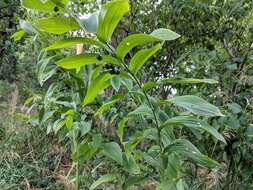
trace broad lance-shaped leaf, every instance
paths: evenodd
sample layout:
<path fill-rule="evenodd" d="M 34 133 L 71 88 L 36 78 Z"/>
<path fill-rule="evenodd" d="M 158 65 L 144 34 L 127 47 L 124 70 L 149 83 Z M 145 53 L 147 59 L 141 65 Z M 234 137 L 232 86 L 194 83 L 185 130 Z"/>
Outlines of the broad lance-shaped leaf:
<path fill-rule="evenodd" d="M 189 158 L 196 162 L 198 164 L 202 166 L 209 167 L 209 168 L 218 169 L 220 166 L 220 164 L 207 156 L 202 154 L 192 143 L 185 139 L 177 139 L 165 148 L 164 152 L 173 153 L 177 153 L 181 156 L 189 159 Z"/>
<path fill-rule="evenodd" d="M 61 40 L 55 42 L 51 45 L 43 50 L 47 51 L 57 49 L 64 48 L 72 46 L 79 44 L 83 44 L 94 45 L 98 47 L 103 47 L 103 43 L 102 45 L 99 41 L 89 38 L 81 37 L 73 37 L 69 38 Z"/>
<path fill-rule="evenodd" d="M 218 82 L 218 81 L 211 79 L 203 79 L 187 78 L 164 78 L 166 79 L 162 79 L 160 83 L 165 84 L 198 84 L 202 83 L 211 84 L 217 84 Z"/>
<path fill-rule="evenodd" d="M 117 179 L 117 175 L 115 174 L 107 174 L 102 176 L 97 180 L 90 186 L 90 190 L 94 190 L 95 189 L 102 184 L 111 182 Z"/>
<path fill-rule="evenodd" d="M 19 30 L 12 35 L 11 38 L 15 39 L 14 40 L 14 41 L 18 41 L 25 35 L 25 31 L 22 29 L 20 30 Z"/>
<path fill-rule="evenodd" d="M 21 0 L 21 5 L 26 8 L 44 12 L 64 12 L 65 8 L 65 7 L 69 2 L 69 0 L 48 0 L 44 2 L 41 0 Z M 57 9 L 56 7 L 57 5 Z"/>
<path fill-rule="evenodd" d="M 119 136 L 121 142 L 123 142 L 124 129 L 129 118 L 125 117 L 127 118 L 123 118 L 119 123 L 118 126 L 117 131 L 116 131 L 118 136 Z"/>
<path fill-rule="evenodd" d="M 149 49 L 146 49 L 138 51 L 133 57 L 130 62 L 129 69 L 131 71 L 134 73 L 137 73 L 138 71 L 148 59 L 152 56 L 160 49 L 161 49 L 161 44 L 157 44 L 157 45 Z"/>
<path fill-rule="evenodd" d="M 38 63 L 37 70 L 37 74 L 40 85 L 43 86 L 44 82 L 46 81 L 52 76 L 56 73 L 56 66 L 54 65 L 48 65 L 50 61 L 53 57 L 48 57 L 50 58 L 40 60 Z"/>
<path fill-rule="evenodd" d="M 121 77 L 117 75 L 113 77 L 112 76 L 111 82 L 112 86 L 116 91 L 117 93 L 119 91 L 121 84 Z"/>
<path fill-rule="evenodd" d="M 99 115 L 110 109 L 111 105 L 112 106 L 120 100 L 120 98 L 112 100 L 108 102 L 107 102 L 100 107 L 95 114 L 95 116 Z"/>
<path fill-rule="evenodd" d="M 172 103 L 189 111 L 197 115 L 204 116 L 210 116 L 208 117 L 217 116 L 223 116 L 223 115 L 217 107 L 213 105 L 199 97 L 190 95 L 185 95 L 187 96 L 179 96 L 169 99 L 168 102 Z"/>
<path fill-rule="evenodd" d="M 168 29 L 162 29 L 162 28 L 154 31 L 150 34 L 134 34 L 124 38 L 118 46 L 116 50 L 116 55 L 120 58 L 124 58 L 126 54 L 130 51 L 135 47 L 139 45 L 143 45 L 147 43 L 156 42 L 160 42 L 170 40 L 174 40 L 180 37 L 180 35 Z"/>
<path fill-rule="evenodd" d="M 74 18 L 57 17 L 53 17 L 51 18 L 46 18 L 40 19 L 34 22 L 35 26 L 41 31 L 56 34 L 63 34 L 69 31 L 81 29 L 79 25 Z"/>
<path fill-rule="evenodd" d="M 99 17 L 99 22 L 98 27 L 97 36 L 100 40 L 105 42 L 110 41 L 112 34 L 116 27 L 119 22 L 123 16 L 123 15 L 129 11 L 129 7 L 128 0 L 113 0 L 113 1 L 108 3 L 103 6 L 100 12 Z"/>
<path fill-rule="evenodd" d="M 147 179 L 148 181 L 148 178 L 143 176 L 139 176 L 135 175 L 137 176 L 129 176 L 125 181 L 123 185 L 123 190 L 129 190 L 131 187 L 132 186 L 137 184 L 141 184 L 145 182 Z"/>
<path fill-rule="evenodd" d="M 116 59 L 108 55 L 101 56 L 100 60 L 99 58 L 98 60 L 96 54 L 88 53 L 84 54 L 83 54 L 72 56 L 65 58 L 62 59 L 56 62 L 57 65 L 66 69 L 78 69 L 82 66 L 92 64 L 101 64 L 108 63 L 117 64 L 118 62 Z"/>
<path fill-rule="evenodd" d="M 203 130 L 209 133 L 214 137 L 219 140 L 225 143 L 226 145 L 226 142 L 223 136 L 214 128 L 207 123 L 191 116 L 179 116 L 168 119 L 166 122 L 163 123 L 161 127 L 167 127 L 182 126 L 189 127 L 187 128 L 199 129 Z"/>
<path fill-rule="evenodd" d="M 84 99 L 83 104 L 86 105 L 92 102 L 96 97 L 98 93 L 102 91 L 106 88 L 110 86 L 110 82 L 109 81 L 112 76 L 112 75 L 108 73 L 101 76 L 99 76 L 92 80 L 89 85 L 87 91 L 86 95 Z"/>
<path fill-rule="evenodd" d="M 174 40 L 180 37 L 180 35 L 174 32 L 169 29 L 159 28 L 161 29 L 158 29 L 152 32 L 150 35 L 158 38 L 164 41 Z"/>
<path fill-rule="evenodd" d="M 188 84 L 186 85 L 193 84 L 217 84 L 218 82 L 218 81 L 211 79 L 203 79 L 187 78 L 181 78 L 172 77 L 168 78 L 165 78 L 158 82 L 148 82 L 143 84 L 143 88 L 145 91 L 151 88 L 153 88 L 162 85 L 166 85 L 184 84 Z"/>
<path fill-rule="evenodd" d="M 146 116 L 152 116 L 153 114 L 151 109 L 148 105 L 144 104 L 141 105 L 136 109 L 128 114 L 129 118 L 131 116 L 141 115 Z"/>
<path fill-rule="evenodd" d="M 130 173 L 135 174 L 139 174 L 140 172 L 140 168 L 136 161 L 135 160 L 133 156 L 134 155 L 128 154 L 127 153 L 126 158 L 124 155 L 123 160 L 123 167 Z"/>
<path fill-rule="evenodd" d="M 119 145 L 115 142 L 109 142 L 111 143 L 107 143 L 103 144 L 102 149 L 103 147 L 103 154 L 108 157 L 115 161 L 119 164 L 121 165 L 123 160 L 122 155 L 122 151 Z"/>

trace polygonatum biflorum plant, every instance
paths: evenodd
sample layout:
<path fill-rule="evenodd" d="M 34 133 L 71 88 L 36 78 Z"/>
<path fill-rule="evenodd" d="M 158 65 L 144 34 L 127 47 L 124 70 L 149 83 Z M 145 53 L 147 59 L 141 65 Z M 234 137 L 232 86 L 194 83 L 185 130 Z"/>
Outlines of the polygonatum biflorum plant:
<path fill-rule="evenodd" d="M 209 118 L 223 116 L 218 108 L 199 97 L 190 95 L 180 96 L 164 99 L 159 96 L 152 97 L 149 93 L 162 85 L 183 84 L 213 84 L 218 83 L 213 79 L 161 78 L 151 81 L 142 82 L 141 78 L 143 74 L 142 69 L 154 54 L 161 49 L 166 42 L 178 39 L 180 35 L 168 29 L 159 28 L 148 34 L 132 34 L 124 38 L 115 46 L 112 37 L 117 25 L 130 8 L 127 0 L 114 0 L 102 6 L 100 10 L 87 17 L 81 17 L 70 9 L 73 3 L 68 0 L 21 0 L 22 5 L 31 12 L 39 12 L 36 17 L 21 21 L 21 30 L 13 35 L 14 39 L 18 40 L 26 33 L 35 35 L 35 43 L 41 52 L 38 58 L 38 66 L 37 73 L 40 84 L 49 86 L 41 101 L 33 101 L 41 113 L 32 120 L 35 124 L 47 127 L 47 133 L 53 132 L 59 134 L 60 139 L 70 139 L 62 142 L 70 144 L 76 173 L 74 180 L 76 189 L 81 189 L 87 187 L 94 189 L 105 187 L 112 189 L 130 189 L 134 186 L 144 187 L 144 184 L 150 184 L 161 190 L 189 189 L 185 178 L 186 168 L 194 164 L 216 170 L 220 168 L 220 164 L 205 155 L 184 136 L 182 131 L 188 130 L 201 135 L 205 133 L 213 137 L 213 141 L 226 143 L 222 135 L 214 128 L 208 124 Z M 77 47 L 77 54 L 73 48 Z M 87 165 L 91 166 L 87 172 Z M 86 172 L 83 176 L 84 167 Z M 84 177 L 87 181 L 83 182 Z"/>

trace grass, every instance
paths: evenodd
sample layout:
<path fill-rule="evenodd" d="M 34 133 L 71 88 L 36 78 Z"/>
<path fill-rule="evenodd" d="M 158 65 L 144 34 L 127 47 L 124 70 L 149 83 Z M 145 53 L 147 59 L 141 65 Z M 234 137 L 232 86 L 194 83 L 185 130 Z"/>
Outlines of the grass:
<path fill-rule="evenodd" d="M 62 154 L 57 152 L 54 147 L 55 147 L 54 140 L 44 135 L 40 128 L 30 126 L 21 121 L 16 115 L 10 115 L 8 112 L 8 103 L 2 103 L 0 109 L 0 184 L 0 189 L 3 190 L 51 190 L 62 190 L 65 188 L 62 184 L 56 177 L 61 167 L 62 158 Z"/>

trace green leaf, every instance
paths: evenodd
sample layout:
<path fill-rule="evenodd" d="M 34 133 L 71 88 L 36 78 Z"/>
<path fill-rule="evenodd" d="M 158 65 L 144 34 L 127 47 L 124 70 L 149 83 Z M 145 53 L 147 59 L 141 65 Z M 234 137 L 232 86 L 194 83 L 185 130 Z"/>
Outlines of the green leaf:
<path fill-rule="evenodd" d="M 123 162 L 123 166 L 129 173 L 134 174 L 139 174 L 140 172 L 140 168 L 138 164 L 136 162 L 133 156 L 131 155 L 126 156 L 128 157 L 124 157 Z"/>
<path fill-rule="evenodd" d="M 138 71 L 150 57 L 154 55 L 160 48 L 161 50 L 161 44 L 157 44 L 157 45 L 149 49 L 144 49 L 137 52 L 133 57 L 130 62 L 129 69 L 131 71 L 134 73 L 137 73 Z"/>
<path fill-rule="evenodd" d="M 116 27 L 119 22 L 123 16 L 123 15 L 129 11 L 129 7 L 128 0 L 113 0 L 112 2 L 108 3 L 102 7 L 102 8 L 99 15 L 99 21 L 97 35 L 98 39 L 104 42 L 106 42 L 110 41 L 112 34 Z"/>
<path fill-rule="evenodd" d="M 107 174 L 102 176 L 97 180 L 90 186 L 90 190 L 94 190 L 95 189 L 102 184 L 106 183 L 111 182 L 117 179 L 117 175 L 115 174 Z"/>
<path fill-rule="evenodd" d="M 36 11 L 51 12 L 55 12 L 55 6 L 58 5 L 63 5 L 58 7 L 59 9 L 58 13 L 59 12 L 64 12 L 65 8 L 64 6 L 66 6 L 69 2 L 69 0 L 51 0 L 51 1 L 49 0 L 45 2 L 42 2 L 42 0 L 21 0 L 21 5 L 26 8 L 31 9 L 38 10 Z"/>
<path fill-rule="evenodd" d="M 80 121 L 82 122 L 78 123 L 79 128 L 81 132 L 81 136 L 83 136 L 87 134 L 91 129 L 91 123 L 90 122 Z"/>
<path fill-rule="evenodd" d="M 117 133 L 122 143 L 123 141 L 124 129 L 127 122 L 129 118 L 125 117 L 127 118 L 124 118 L 119 122 L 117 130 Z"/>
<path fill-rule="evenodd" d="M 115 99 L 104 104 L 99 108 L 95 114 L 95 116 L 100 115 L 106 111 L 110 109 L 110 107 L 114 105 L 114 104 L 120 100 L 120 98 L 116 99 Z"/>
<path fill-rule="evenodd" d="M 121 41 L 116 50 L 116 55 L 120 58 L 124 58 L 126 54 L 130 51 L 135 47 L 139 45 L 143 45 L 147 43 L 156 42 L 161 42 L 165 40 L 173 40 L 181 36 L 167 29 L 158 29 L 149 34 L 135 34 L 128 36 Z"/>
<path fill-rule="evenodd" d="M 131 188 L 130 187 L 136 184 L 140 184 L 144 182 L 148 179 L 147 177 L 139 176 L 129 176 L 126 180 L 123 185 L 123 190 L 127 190 Z"/>
<path fill-rule="evenodd" d="M 174 32 L 169 29 L 159 28 L 161 29 L 158 29 L 152 32 L 150 35 L 160 39 L 164 41 L 169 41 L 174 40 L 180 37 L 180 35 Z"/>
<path fill-rule="evenodd" d="M 164 152 L 173 153 L 177 153 L 181 156 L 187 158 L 189 158 L 196 162 L 198 164 L 202 166 L 208 167 L 210 168 L 217 169 L 221 166 L 220 165 L 219 163 L 204 155 L 195 147 L 192 143 L 185 139 L 177 139 L 165 148 Z"/>
<path fill-rule="evenodd" d="M 205 131 L 209 133 L 217 139 L 225 143 L 226 145 L 226 142 L 223 136 L 214 128 L 207 123 L 200 120 L 196 118 L 189 116 L 178 116 L 169 119 L 161 125 L 162 129 L 164 127 L 183 126 L 195 129 L 200 129 Z"/>
<path fill-rule="evenodd" d="M 99 60 L 96 58 L 96 54 L 88 53 L 85 54 L 77 55 L 64 58 L 56 62 L 57 65 L 66 69 L 78 69 L 82 66 L 92 64 L 101 64 L 108 63 L 117 64 L 118 62 L 116 59 L 108 55 L 101 56 L 102 58 L 103 59 Z"/>
<path fill-rule="evenodd" d="M 143 90 L 146 91 L 151 88 L 153 88 L 158 86 L 161 84 L 158 82 L 147 82 L 143 84 Z"/>
<path fill-rule="evenodd" d="M 241 112 L 242 112 L 242 108 L 239 104 L 235 103 L 231 103 L 227 105 L 230 111 L 232 111 L 232 113 L 237 114 Z"/>
<path fill-rule="evenodd" d="M 142 115 L 145 116 L 153 116 L 153 114 L 151 108 L 145 104 L 144 104 L 140 106 L 136 109 L 128 114 L 128 116 Z"/>
<path fill-rule="evenodd" d="M 73 117 L 70 115 L 68 115 L 65 119 L 65 123 L 68 129 L 71 129 L 73 126 Z"/>
<path fill-rule="evenodd" d="M 162 85 L 171 84 L 169 85 L 178 84 L 202 84 L 200 83 L 207 84 L 217 84 L 218 82 L 218 81 L 211 79 L 202 79 L 186 78 L 180 78 L 172 77 L 170 78 L 165 78 L 163 79 L 159 82 L 148 82 L 143 84 L 143 89 L 146 91 L 151 88 L 154 88 L 158 86 Z"/>
<path fill-rule="evenodd" d="M 121 83 L 129 90 L 127 91 L 131 91 L 133 87 L 133 81 L 130 79 L 125 77 L 121 77 Z"/>
<path fill-rule="evenodd" d="M 56 66 L 54 65 L 48 65 L 50 61 L 53 57 L 48 57 L 50 58 L 43 59 L 38 62 L 37 67 L 37 74 L 38 80 L 41 86 L 43 86 L 44 82 L 46 81 L 56 73 Z"/>
<path fill-rule="evenodd" d="M 108 82 L 112 76 L 112 75 L 108 73 L 101 76 L 99 76 L 92 80 L 89 85 L 87 91 L 86 95 L 84 99 L 83 104 L 86 105 L 92 102 L 96 97 L 98 93 L 102 91 L 110 85 L 110 83 Z"/>
<path fill-rule="evenodd" d="M 79 44 L 83 44 L 94 45 L 98 47 L 103 47 L 103 45 L 99 42 L 95 40 L 90 38 L 80 37 L 73 37 L 69 38 L 61 40 L 55 42 L 51 45 L 43 50 L 47 51 L 56 49 L 65 48 L 71 46 L 73 46 Z"/>
<path fill-rule="evenodd" d="M 161 39 L 151 36 L 147 34 L 133 34 L 123 39 L 119 45 L 116 50 L 116 53 L 117 57 L 122 58 L 124 58 L 127 53 L 135 47 L 139 45 L 142 45 L 151 42 L 157 42 L 162 41 Z"/>
<path fill-rule="evenodd" d="M 25 32 L 23 29 L 21 30 L 19 30 L 12 35 L 11 38 L 15 39 L 14 40 L 14 41 L 18 41 L 24 36 Z"/>
<path fill-rule="evenodd" d="M 55 111 L 46 111 L 44 110 L 40 113 L 42 116 L 40 120 L 40 124 L 43 124 L 44 123 L 50 118 L 54 115 Z"/>
<path fill-rule="evenodd" d="M 122 165 L 122 151 L 119 145 L 115 142 L 109 142 L 111 143 L 107 143 L 103 144 L 103 154 L 108 157 L 115 161 L 119 164 Z"/>
<path fill-rule="evenodd" d="M 113 88 L 118 92 L 120 88 L 121 84 L 121 76 L 120 78 L 117 74 L 115 77 L 114 75 L 111 79 L 111 83 Z"/>
<path fill-rule="evenodd" d="M 179 96 L 168 100 L 168 102 L 170 102 L 191 112 L 197 115 L 204 116 L 210 116 L 208 117 L 217 116 L 223 116 L 223 115 L 217 107 L 211 104 L 199 97 L 190 95 L 185 95 L 187 96 Z"/>
<path fill-rule="evenodd" d="M 100 147 L 102 143 L 102 135 L 100 134 L 96 134 L 92 136 L 92 141 L 88 142 L 90 141 L 84 143 L 80 143 L 77 151 L 74 152 L 74 154 L 72 154 L 72 157 L 73 161 L 82 161 L 80 160 L 86 161 L 90 160 L 93 157 Z"/>
<path fill-rule="evenodd" d="M 55 134 L 57 134 L 60 129 L 65 125 L 65 120 L 61 119 L 57 120 L 56 120 L 53 125 L 52 129 L 53 129 Z"/>
<path fill-rule="evenodd" d="M 63 34 L 69 31 L 81 29 L 79 25 L 74 18 L 57 17 L 53 17 L 51 18 L 46 18 L 40 19 L 34 22 L 35 26 L 41 31 L 56 34 Z"/>
<path fill-rule="evenodd" d="M 161 80 L 161 84 L 197 84 L 202 83 L 213 84 L 217 84 L 218 82 L 218 81 L 211 79 L 203 79 L 187 78 L 166 78 Z"/>

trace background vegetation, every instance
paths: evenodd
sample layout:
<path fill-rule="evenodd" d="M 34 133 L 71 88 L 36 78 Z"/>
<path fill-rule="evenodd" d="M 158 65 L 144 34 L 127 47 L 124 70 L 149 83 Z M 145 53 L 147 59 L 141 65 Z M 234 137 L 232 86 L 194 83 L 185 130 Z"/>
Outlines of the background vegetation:
<path fill-rule="evenodd" d="M 76 179 L 76 170 L 79 174 L 79 189 L 88 189 L 101 176 L 119 171 L 122 175 L 120 179 L 110 178 L 105 179 L 98 188 L 103 189 L 117 189 L 126 186 L 126 179 L 135 176 L 134 180 L 129 182 L 134 184 L 131 189 L 155 189 L 165 178 L 167 189 L 253 189 L 253 138 L 253 66 L 252 61 L 253 25 L 253 3 L 249 0 L 187 0 L 136 0 L 129 0 L 130 10 L 121 20 L 112 36 L 111 45 L 115 48 L 126 37 L 132 34 L 141 33 L 149 34 L 159 28 L 168 28 L 182 36 L 176 40 L 164 42 L 162 49 L 149 59 L 137 74 L 138 79 L 143 83 L 160 80 L 164 78 L 173 77 L 173 82 L 165 83 L 158 88 L 152 88 L 148 92 L 153 102 L 183 95 L 196 95 L 218 107 L 224 116 L 207 117 L 196 116 L 214 128 L 224 137 L 226 143 L 219 141 L 209 133 L 190 128 L 186 129 L 182 126 L 173 130 L 176 139 L 187 139 L 203 153 L 219 163 L 218 169 L 192 161 L 192 157 L 173 161 L 166 177 L 161 177 L 158 172 L 139 158 L 143 153 L 156 151 L 156 146 L 149 150 L 150 145 L 157 145 L 152 138 L 144 138 L 144 130 L 154 127 L 155 122 L 150 117 L 139 115 L 127 123 L 124 133 L 124 139 L 132 145 L 139 142 L 131 153 L 142 172 L 129 171 L 109 157 L 99 153 L 89 159 L 84 156 L 88 154 L 84 143 L 100 142 L 100 134 L 106 143 L 114 141 L 121 144 L 115 131 L 121 118 L 134 111 L 141 104 L 145 103 L 135 82 L 123 81 L 120 93 L 128 94 L 120 102 L 113 105 L 98 117 L 94 115 L 100 106 L 117 98 L 117 81 L 113 83 L 113 88 L 106 89 L 104 94 L 99 94 L 93 105 L 84 109 L 77 102 L 76 94 L 83 97 L 89 77 L 80 80 L 80 76 L 89 76 L 95 67 L 85 66 L 80 75 L 55 66 L 55 61 L 77 53 L 75 48 L 46 52 L 41 50 L 57 40 L 75 36 L 94 36 L 80 30 L 57 35 L 40 30 L 39 26 L 32 25 L 36 19 L 44 17 L 57 17 L 61 15 L 61 7 L 55 3 L 50 13 L 22 7 L 19 0 L 0 1 L 0 30 L 1 34 L 0 73 L 0 146 L 1 151 L 0 184 L 1 189 L 70 189 L 77 188 Z M 67 8 L 69 15 L 78 16 L 101 9 L 101 5 L 109 1 L 73 1 Z M 179 107 L 169 105 L 161 108 L 168 118 L 185 115 Z M 187 82 L 182 82 L 185 78 L 212 79 L 219 81 L 214 84 Z M 103 69 L 112 74 L 119 74 L 120 67 L 110 66 Z M 103 55 L 106 51 L 85 46 L 83 51 L 94 52 Z M 65 121 L 80 122 L 79 126 L 70 131 Z M 128 62 L 142 47 L 136 47 L 126 56 Z M 78 156 L 74 142 L 80 144 Z M 70 110 L 76 105 L 74 117 Z M 80 164 L 79 168 L 75 169 L 76 163 Z M 76 139 L 70 138 L 73 132 Z M 83 18 L 84 27 L 87 20 Z M 167 184 L 175 184 L 170 188 Z M 97 144 L 92 144 L 94 150 Z"/>

